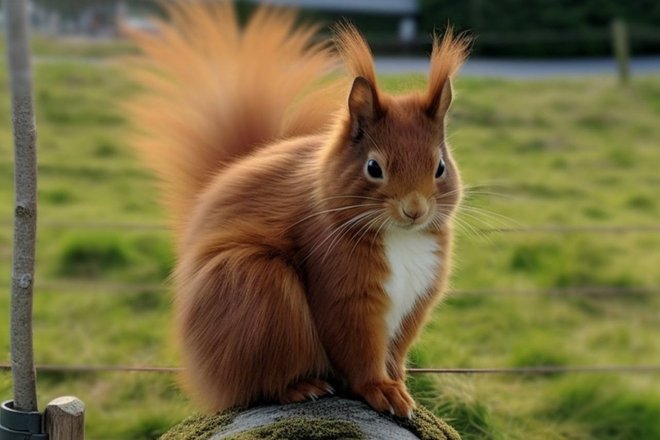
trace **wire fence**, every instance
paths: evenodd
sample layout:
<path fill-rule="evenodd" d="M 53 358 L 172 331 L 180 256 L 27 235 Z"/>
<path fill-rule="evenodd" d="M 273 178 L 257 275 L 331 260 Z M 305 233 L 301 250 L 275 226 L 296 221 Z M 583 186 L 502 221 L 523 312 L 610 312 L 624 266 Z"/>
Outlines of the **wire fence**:
<path fill-rule="evenodd" d="M 510 367 L 463 368 L 440 367 L 426 368 L 410 368 L 406 371 L 412 375 L 423 374 L 456 375 L 551 376 L 561 374 L 660 374 L 660 365 L 652 364 L 634 364 L 630 365 L 550 365 Z M 451 296 L 479 295 L 494 296 L 599 296 L 615 296 L 660 294 L 660 286 L 569 286 L 546 288 L 521 288 L 477 289 L 455 290 L 451 292 Z M 127 283 L 90 281 L 47 280 L 37 283 L 36 287 L 42 292 L 53 291 L 107 293 L 124 295 L 138 293 L 164 293 L 169 287 L 164 283 Z M 41 373 L 75 374 L 126 373 L 149 373 L 172 374 L 180 373 L 183 369 L 178 367 L 130 365 L 46 364 L 36 365 L 36 370 Z M 569 233 L 582 232 L 603 234 L 618 233 L 639 233 L 660 232 L 660 225 L 631 226 L 623 225 L 597 226 L 569 226 L 549 225 L 538 227 L 494 228 L 484 231 L 490 233 Z M 64 222 L 52 221 L 42 225 L 56 228 L 83 227 L 95 229 L 164 230 L 165 226 L 156 224 L 116 223 L 94 223 Z M 0 371 L 7 372 L 11 370 L 11 363 L 0 363 Z"/>
<path fill-rule="evenodd" d="M 409 374 L 503 375 L 527 375 L 544 376 L 567 373 L 654 374 L 660 373 L 660 365 L 571 365 L 565 366 L 544 365 L 540 366 L 472 368 L 411 368 L 407 370 Z M 452 296 L 478 295 L 483 296 L 612 296 L 655 295 L 660 294 L 660 286 L 565 286 L 567 287 L 525 288 L 458 289 L 450 292 Z M 169 290 L 167 283 L 128 283 L 105 281 L 37 280 L 36 287 L 42 292 L 91 293 L 121 295 L 144 293 L 162 294 Z M 660 233 L 660 223 L 650 225 L 556 225 L 522 226 L 503 228 L 479 228 L 478 232 L 485 234 L 564 234 L 587 233 L 591 234 Z M 96 373 L 113 372 L 154 373 L 176 373 L 183 370 L 177 367 L 114 365 L 71 365 L 43 364 L 36 367 L 38 372 L 69 373 Z M 41 227 L 59 229 L 90 230 L 153 231 L 168 231 L 167 225 L 155 223 L 117 222 L 76 222 L 64 220 L 45 220 L 40 222 Z M 8 363 L 0 364 L 0 371 L 9 371 L 12 366 Z M 0 219 L 0 225 L 12 225 L 11 219 Z"/>
<path fill-rule="evenodd" d="M 470 368 L 408 368 L 408 374 L 492 375 L 535 376 L 546 376 L 571 373 L 594 374 L 660 374 L 660 365 L 543 365 L 539 366 Z M 569 286 L 545 288 L 502 288 L 453 290 L 451 296 L 481 295 L 486 296 L 615 296 L 660 294 L 660 286 Z M 46 280 L 42 282 L 37 281 L 37 288 L 42 292 L 57 291 L 70 293 L 78 292 L 122 295 L 140 293 L 155 293 L 162 294 L 169 289 L 167 283 L 127 283 L 99 281 Z M 601 226 L 585 225 L 579 226 L 548 225 L 533 227 L 498 228 L 482 229 L 483 233 L 549 233 L 553 234 L 584 233 L 610 234 L 615 233 L 651 233 L 660 232 L 660 225 L 615 225 Z M 156 366 L 40 364 L 36 366 L 37 371 L 43 373 L 75 374 L 120 373 L 161 373 L 174 374 L 183 371 L 177 367 Z M 55 228 L 135 230 L 142 231 L 166 230 L 166 226 L 159 224 L 108 222 L 93 222 L 45 221 L 40 225 Z M 0 371 L 9 371 L 12 365 L 8 363 L 1 363 Z M 10 222 L 0 219 L 0 224 Z"/>
<path fill-rule="evenodd" d="M 567 373 L 604 373 L 643 374 L 650 373 L 655 374 L 660 373 L 660 365 L 585 365 L 563 366 L 546 365 L 546 366 L 513 367 L 491 368 L 407 368 L 407 374 L 456 374 L 469 375 L 476 374 L 480 375 L 487 374 L 518 375 L 549 375 Z M 184 368 L 174 367 L 146 366 L 116 365 L 79 365 L 57 364 L 43 364 L 35 366 L 38 372 L 49 373 L 102 373 L 123 372 L 146 373 L 177 373 L 182 372 Z M 12 366 L 8 363 L 0 363 L 0 371 L 9 371 Z"/>
<path fill-rule="evenodd" d="M 617 296 L 660 295 L 660 286 L 605 286 L 584 286 L 512 288 L 464 289 L 449 290 L 450 297 L 473 296 L 586 296 L 598 297 Z M 163 294 L 168 292 L 171 287 L 168 283 L 129 283 L 106 281 L 47 280 L 41 281 L 37 279 L 34 284 L 41 294 L 54 293 L 100 294 L 120 296 L 138 294 Z M 1 286 L 9 287 L 10 283 L 6 281 Z"/>
<path fill-rule="evenodd" d="M 660 286 L 650 285 L 620 286 L 596 285 L 594 286 L 532 287 L 519 288 L 456 289 L 449 293 L 458 296 L 474 295 L 485 296 L 594 296 L 600 297 L 607 296 L 643 295 L 660 294 Z M 95 280 L 89 281 L 47 279 L 43 281 L 37 280 L 37 286 L 41 291 L 50 292 L 85 293 L 122 295 L 140 293 L 162 293 L 170 288 L 166 283 L 130 283 Z M 603 234 L 660 233 L 660 223 L 649 225 L 554 225 L 524 226 L 505 228 L 477 228 L 478 233 L 489 234 L 574 234 L 578 233 Z M 80 230 L 157 231 L 168 231 L 168 227 L 162 224 L 154 223 L 120 222 L 88 222 L 60 220 L 45 220 L 40 222 L 39 226 L 48 228 Z M 13 223 L 8 219 L 0 219 L 0 225 L 9 226 Z M 9 256 L 9 254 L 0 253 L 0 258 Z M 10 286 L 6 281 L 4 287 Z"/>
<path fill-rule="evenodd" d="M 561 374 L 660 374 L 660 365 L 652 364 L 633 365 L 550 365 L 510 367 L 464 368 L 410 368 L 406 371 L 410 374 L 477 375 L 546 376 Z M 455 297 L 472 295 L 485 296 L 538 296 L 561 297 L 576 296 L 595 297 L 645 295 L 660 295 L 660 285 L 640 286 L 583 286 L 512 288 L 459 289 L 449 292 Z M 36 287 L 41 293 L 70 293 L 126 295 L 139 293 L 166 294 L 170 287 L 165 283 L 130 283 L 106 281 L 37 280 Z M 660 224 L 615 225 L 549 225 L 474 228 L 475 232 L 486 235 L 497 234 L 639 234 L 660 234 Z M 78 374 L 123 373 L 148 373 L 175 374 L 181 372 L 183 368 L 163 366 L 123 365 L 54 364 L 41 364 L 36 366 L 36 370 L 41 373 Z M 39 221 L 39 227 L 56 229 L 152 232 L 165 232 L 170 229 L 165 224 L 115 221 L 100 222 L 96 221 L 46 220 Z M 580 37 L 577 35 L 563 35 L 560 39 L 555 36 L 538 34 L 533 37 L 541 41 L 562 41 Z M 85 176 L 90 174 L 90 168 L 71 167 L 70 171 Z M 149 176 L 141 170 L 124 170 L 120 173 L 140 176 Z M 0 218 L 0 227 L 13 225 L 12 219 Z M 11 363 L 0 363 L 0 371 L 11 371 Z M 101 170 L 106 174 L 117 174 L 118 170 Z M 484 35 L 483 40 L 495 41 L 488 36 Z M 500 38 L 500 42 L 506 42 L 506 38 Z M 54 168 L 46 167 L 46 173 Z M 2 287 L 8 287 L 9 283 L 5 282 Z M 597 38 L 606 38 L 604 33 Z M 0 252 L 0 258 L 6 256 Z"/>
<path fill-rule="evenodd" d="M 547 225 L 506 227 L 497 227 L 475 228 L 475 232 L 486 234 L 504 233 L 527 234 L 566 234 L 583 233 L 606 234 L 635 233 L 660 233 L 660 224 L 636 225 L 558 225 L 551 224 Z M 110 230 L 133 231 L 170 231 L 166 225 L 157 223 L 125 222 L 115 222 L 54 220 L 44 220 L 39 222 L 39 227 L 58 229 L 85 230 Z M 9 226 L 13 224 L 11 219 L 2 218 L 0 222 L 0 226 Z"/>

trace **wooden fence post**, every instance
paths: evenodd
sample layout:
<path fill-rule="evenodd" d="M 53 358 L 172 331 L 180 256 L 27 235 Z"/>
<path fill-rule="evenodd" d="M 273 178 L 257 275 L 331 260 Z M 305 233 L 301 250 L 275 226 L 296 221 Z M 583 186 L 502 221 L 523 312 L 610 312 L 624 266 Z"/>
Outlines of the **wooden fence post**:
<path fill-rule="evenodd" d="M 620 19 L 616 19 L 612 24 L 612 42 L 614 55 L 616 59 L 618 70 L 618 75 L 620 83 L 624 85 L 628 83 L 630 75 L 630 47 L 627 29 L 624 21 Z"/>
<path fill-rule="evenodd" d="M 47 406 L 45 410 L 45 430 L 49 437 L 49 440 L 84 440 L 84 417 L 85 407 L 83 402 L 77 398 L 72 396 L 64 396 L 52 400 Z"/>

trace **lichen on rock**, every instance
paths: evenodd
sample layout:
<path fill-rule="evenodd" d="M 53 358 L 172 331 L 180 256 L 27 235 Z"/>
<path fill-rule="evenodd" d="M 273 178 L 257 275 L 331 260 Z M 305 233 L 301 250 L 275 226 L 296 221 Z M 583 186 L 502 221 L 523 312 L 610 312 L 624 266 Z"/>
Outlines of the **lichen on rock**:
<path fill-rule="evenodd" d="M 367 440 L 357 424 L 341 420 L 302 417 L 290 417 L 274 423 L 256 428 L 227 437 L 222 438 L 234 440 L 256 440 L 297 439 L 320 440 L 350 439 L 361 440 Z"/>
<path fill-rule="evenodd" d="M 191 416 L 172 428 L 160 437 L 160 440 L 188 440 L 192 439 L 201 440 L 207 440 L 216 432 L 223 427 L 231 423 L 237 414 L 237 410 L 230 410 L 214 415 L 203 415 L 199 414 Z"/>
<path fill-rule="evenodd" d="M 412 419 L 401 419 L 376 412 L 362 402 L 336 397 L 331 397 L 297 404 L 260 406 L 241 411 L 233 410 L 210 416 L 195 416 L 188 418 L 161 437 L 161 440 L 181 440 L 185 439 L 208 440 L 332 440 L 337 439 L 352 440 L 390 439 L 407 440 L 461 440 L 457 432 L 448 425 L 434 416 L 431 412 L 423 408 L 415 409 Z"/>

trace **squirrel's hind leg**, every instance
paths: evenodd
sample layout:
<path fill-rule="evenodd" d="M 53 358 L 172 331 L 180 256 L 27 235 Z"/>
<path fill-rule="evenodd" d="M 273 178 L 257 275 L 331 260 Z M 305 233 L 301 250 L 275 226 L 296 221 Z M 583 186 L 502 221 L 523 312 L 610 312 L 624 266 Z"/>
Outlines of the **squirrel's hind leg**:
<path fill-rule="evenodd" d="M 197 256 L 183 257 L 177 270 L 177 310 L 186 375 L 185 382 L 191 392 L 212 412 L 235 406 L 246 406 L 258 401 L 284 401 L 295 395 L 291 391 L 291 384 L 304 383 L 307 378 L 322 377 L 329 369 L 325 353 L 316 333 L 303 286 L 295 269 L 270 249 L 256 246 L 234 247 L 216 253 L 202 264 Z M 309 388 L 307 394 L 320 392 L 326 384 L 319 382 L 316 390 Z"/>

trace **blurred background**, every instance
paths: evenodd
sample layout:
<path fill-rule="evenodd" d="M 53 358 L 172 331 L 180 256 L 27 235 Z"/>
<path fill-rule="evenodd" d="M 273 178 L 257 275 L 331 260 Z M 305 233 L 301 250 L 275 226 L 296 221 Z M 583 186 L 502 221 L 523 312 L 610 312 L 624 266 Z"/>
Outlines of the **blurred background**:
<path fill-rule="evenodd" d="M 408 382 L 417 400 L 453 425 L 467 439 L 660 439 L 660 59 L 660 1 L 474 0 L 460 2 L 437 0 L 273 0 L 278 4 L 300 7 L 302 17 L 329 24 L 345 16 L 358 25 L 373 45 L 383 87 L 395 93 L 424 87 L 431 32 L 444 30 L 448 23 L 475 36 L 473 55 L 455 84 L 457 95 L 449 120 L 449 137 L 466 185 L 465 201 L 458 218 L 451 295 L 438 307 L 411 356 L 410 367 L 500 369 L 496 374 L 414 374 Z M 171 292 L 166 281 L 173 264 L 173 252 L 154 180 L 133 155 L 128 144 L 130 127 L 121 105 L 139 91 L 125 73 L 121 60 L 138 52 L 119 32 L 120 25 L 153 31 L 152 17 L 163 17 L 157 3 L 145 1 L 73 0 L 31 0 L 34 94 L 39 135 L 39 221 L 34 326 L 40 403 L 59 395 L 74 394 L 86 401 L 88 439 L 153 439 L 196 410 L 177 389 L 175 376 L 171 372 L 125 371 L 135 367 L 173 367 L 179 362 L 170 341 Z M 11 119 L 4 52 L 0 65 L 0 284 L 9 292 L 13 200 Z M 8 334 L 0 331 L 0 393 L 7 399 L 11 393 Z M 0 295 L 0 327 L 8 328 L 9 294 Z M 236 6 L 244 18 L 258 1 L 243 1 Z M 552 374 L 537 374 L 527 368 L 554 368 Z"/>
<path fill-rule="evenodd" d="M 630 23 L 630 43 L 634 52 L 640 54 L 657 54 L 660 50 L 660 3 L 650 0 L 623 1 L 609 0 L 587 0 L 578 2 L 569 0 L 502 0 L 498 1 L 476 0 L 453 2 L 442 0 L 269 0 L 268 3 L 299 8 L 304 11 L 301 15 L 330 23 L 342 18 L 349 18 L 367 35 L 377 51 L 408 52 L 415 53 L 429 44 L 428 35 L 451 22 L 457 30 L 468 30 L 479 37 L 473 51 L 475 55 L 541 57 L 554 56 L 608 56 L 611 52 L 611 26 L 614 20 L 622 20 Z M 162 9 L 153 1 L 103 0 L 31 0 L 33 27 L 38 32 L 54 36 L 77 36 L 103 38 L 112 38 L 118 36 L 118 26 L 122 21 L 137 27 L 150 28 L 149 17 Z M 240 12 L 244 15 L 262 0 L 243 0 L 237 2 Z"/>

